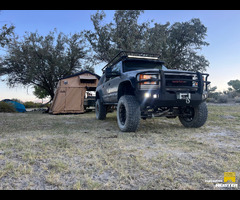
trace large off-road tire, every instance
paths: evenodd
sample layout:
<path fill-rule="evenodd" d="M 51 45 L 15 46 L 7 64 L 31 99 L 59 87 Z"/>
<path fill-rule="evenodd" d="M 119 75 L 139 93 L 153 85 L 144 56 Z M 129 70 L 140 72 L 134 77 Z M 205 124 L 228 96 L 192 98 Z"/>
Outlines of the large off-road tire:
<path fill-rule="evenodd" d="M 96 103 L 95 104 L 95 108 L 96 118 L 99 120 L 105 120 L 106 118 L 107 111 L 106 106 L 104 106 L 102 102 L 101 103 L 100 99 L 97 99 Z"/>
<path fill-rule="evenodd" d="M 185 127 L 190 128 L 198 128 L 204 125 L 207 119 L 208 115 L 208 111 L 207 107 L 206 102 L 202 102 L 201 104 L 196 107 L 189 107 L 185 109 L 185 113 L 186 112 L 191 116 L 179 116 L 179 119 L 180 121 Z"/>
<path fill-rule="evenodd" d="M 121 131 L 124 132 L 134 132 L 138 129 L 140 121 L 140 117 L 141 113 L 140 110 L 140 106 L 135 97 L 131 95 L 124 95 L 119 99 L 117 107 L 117 119 L 118 125 Z"/>

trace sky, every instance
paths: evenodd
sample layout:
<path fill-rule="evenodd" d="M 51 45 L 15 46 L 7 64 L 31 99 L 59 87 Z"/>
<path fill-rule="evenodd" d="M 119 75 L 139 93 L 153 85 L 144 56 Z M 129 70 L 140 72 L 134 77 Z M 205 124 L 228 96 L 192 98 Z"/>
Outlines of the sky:
<path fill-rule="evenodd" d="M 199 54 L 203 54 L 210 64 L 206 72 L 210 74 L 209 79 L 211 82 L 211 86 L 217 86 L 219 92 L 228 89 L 227 81 L 231 80 L 240 79 L 240 10 L 147 10 L 140 16 L 139 23 L 154 20 L 154 22 L 164 24 L 169 21 L 172 25 L 175 22 L 183 22 L 191 20 L 193 18 L 199 18 L 207 29 L 207 36 L 205 39 L 210 45 L 203 48 Z M 96 12 L 96 10 L 1 10 L 0 15 L 0 27 L 6 24 L 12 24 L 16 27 L 14 32 L 21 37 L 27 32 L 34 32 L 37 30 L 40 35 L 45 35 L 56 28 L 58 32 L 62 32 L 66 34 L 79 32 L 83 30 L 93 30 L 93 25 L 91 21 L 90 16 Z M 5 82 L 2 82 L 0 77 L 0 100 L 7 98 L 17 98 L 23 101 L 27 101 L 42 102 L 33 95 L 31 87 L 25 88 L 21 86 L 13 88 L 9 88 Z M 106 16 L 105 22 L 108 23 L 113 20 L 114 10 L 105 10 Z M 104 67 L 100 65 L 95 67 L 95 72 L 101 76 L 101 68 Z M 0 51 L 0 56 L 4 52 Z"/>

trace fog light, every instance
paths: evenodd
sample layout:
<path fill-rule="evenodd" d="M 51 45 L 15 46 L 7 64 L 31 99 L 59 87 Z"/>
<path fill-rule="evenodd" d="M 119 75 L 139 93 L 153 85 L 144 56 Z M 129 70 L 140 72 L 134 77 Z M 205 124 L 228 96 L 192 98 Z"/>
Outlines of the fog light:
<path fill-rule="evenodd" d="M 157 98 L 157 94 L 153 94 L 153 98 Z"/>
<path fill-rule="evenodd" d="M 145 98 L 147 98 L 151 97 L 151 93 L 146 93 L 144 94 Z"/>

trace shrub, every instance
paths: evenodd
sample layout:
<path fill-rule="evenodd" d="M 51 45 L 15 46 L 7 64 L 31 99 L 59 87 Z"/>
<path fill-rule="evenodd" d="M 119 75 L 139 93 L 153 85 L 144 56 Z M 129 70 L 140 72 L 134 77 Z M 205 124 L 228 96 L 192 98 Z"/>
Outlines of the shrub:
<path fill-rule="evenodd" d="M 23 104 L 23 101 L 20 101 L 22 100 L 15 98 L 13 98 L 10 100 Z"/>
<path fill-rule="evenodd" d="M 16 112 L 16 110 L 14 106 L 8 103 L 4 102 L 0 102 L 0 112 Z"/>
<path fill-rule="evenodd" d="M 235 98 L 235 103 L 240 103 L 240 97 L 235 97 L 234 100 Z"/>
<path fill-rule="evenodd" d="M 35 103 L 31 101 L 26 101 L 28 102 L 23 103 L 26 109 L 27 108 L 39 108 L 43 105 L 40 103 Z"/>
<path fill-rule="evenodd" d="M 213 98 L 207 98 L 207 100 L 205 100 L 209 103 L 215 103 L 215 99 Z"/>
<path fill-rule="evenodd" d="M 217 100 L 218 103 L 227 103 L 228 101 L 228 96 L 226 95 L 220 95 Z"/>

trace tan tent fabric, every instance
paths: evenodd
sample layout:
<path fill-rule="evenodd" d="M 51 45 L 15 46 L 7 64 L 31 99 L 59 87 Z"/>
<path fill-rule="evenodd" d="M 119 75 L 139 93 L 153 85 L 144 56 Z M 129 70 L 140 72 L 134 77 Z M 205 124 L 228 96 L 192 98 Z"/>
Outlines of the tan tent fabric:
<path fill-rule="evenodd" d="M 88 87 L 91 88 L 97 87 L 98 81 L 99 76 L 86 71 L 86 72 L 79 73 L 75 75 L 70 76 L 59 81 L 57 89 L 50 109 L 50 113 L 54 114 L 67 113 L 83 113 L 85 112 L 84 107 L 84 98 Z M 85 82 L 80 80 L 86 80 Z"/>
<path fill-rule="evenodd" d="M 52 104 L 52 108 L 53 114 L 58 113 L 58 111 L 63 111 L 65 107 L 65 102 L 66 92 L 67 88 L 58 88 L 57 91 L 56 95 L 55 93 L 54 103 Z"/>

